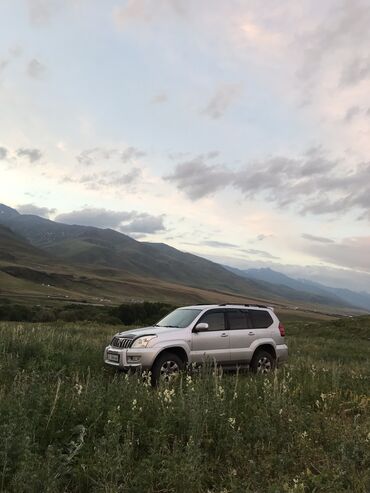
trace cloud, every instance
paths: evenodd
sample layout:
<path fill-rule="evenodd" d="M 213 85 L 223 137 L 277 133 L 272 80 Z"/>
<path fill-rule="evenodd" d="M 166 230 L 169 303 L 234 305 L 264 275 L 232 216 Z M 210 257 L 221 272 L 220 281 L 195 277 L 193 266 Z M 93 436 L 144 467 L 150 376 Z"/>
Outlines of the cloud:
<path fill-rule="evenodd" d="M 265 199 L 281 208 L 288 208 L 293 204 L 296 211 L 303 215 L 308 214 L 338 214 L 357 210 L 362 219 L 370 219 L 370 162 L 362 162 L 350 167 L 342 161 L 328 157 L 321 148 L 310 149 L 301 156 L 295 157 L 278 156 L 250 163 L 242 168 L 236 170 L 224 167 L 209 165 L 200 157 L 178 164 L 172 174 L 165 176 L 164 179 L 173 183 L 192 200 L 212 194 L 227 187 L 232 187 L 240 192 L 249 200 L 259 197 Z"/>
<path fill-rule="evenodd" d="M 17 207 L 18 212 L 22 214 L 27 214 L 36 215 L 41 217 L 48 218 L 52 215 L 55 214 L 56 210 L 55 208 L 40 207 L 34 204 L 30 203 L 27 204 L 19 205 Z"/>
<path fill-rule="evenodd" d="M 257 241 L 262 241 L 268 238 L 270 238 L 274 236 L 271 234 L 265 235 L 267 234 L 259 234 L 256 238 Z"/>
<path fill-rule="evenodd" d="M 366 237 L 352 237 L 346 238 L 339 242 L 334 242 L 329 244 L 314 242 L 308 245 L 305 250 L 310 254 L 315 256 L 321 260 L 339 266 L 354 269 L 356 269 L 370 273 L 370 236 Z"/>
<path fill-rule="evenodd" d="M 68 224 L 75 224 L 87 226 L 92 226 L 104 228 L 118 228 L 122 222 L 130 220 L 136 216 L 136 212 L 125 212 L 94 208 L 84 208 L 86 209 L 77 210 L 67 213 L 58 214 L 55 219 L 56 221 Z"/>
<path fill-rule="evenodd" d="M 120 188 L 123 186 L 126 188 L 139 182 L 142 176 L 142 171 L 138 168 L 134 167 L 126 173 L 122 173 L 115 171 L 105 171 L 97 173 L 85 174 L 77 176 L 66 175 L 61 181 L 61 183 L 78 183 L 83 185 L 87 189 L 94 190 L 98 190 L 106 188 Z"/>
<path fill-rule="evenodd" d="M 307 240 L 316 242 L 328 244 L 330 243 L 334 243 L 334 240 L 324 237 L 317 236 L 304 233 L 306 234 L 302 234 L 302 237 Z"/>
<path fill-rule="evenodd" d="M 151 103 L 154 104 L 162 104 L 167 102 L 168 101 L 168 97 L 166 93 L 162 92 L 163 93 L 159 93 L 152 98 Z"/>
<path fill-rule="evenodd" d="M 59 214 L 55 219 L 55 221 L 67 224 L 76 224 L 86 226 L 90 226 L 102 228 L 110 228 L 129 233 L 134 232 L 147 234 L 165 230 L 164 221 L 164 216 L 155 216 L 145 213 L 140 213 L 136 211 L 115 211 L 102 208 L 84 208 L 86 209 L 77 210 L 67 213 Z"/>
<path fill-rule="evenodd" d="M 99 147 L 83 150 L 80 154 L 76 156 L 77 161 L 82 165 L 87 166 L 91 166 L 107 160 L 115 159 L 125 164 L 129 162 L 134 161 L 146 155 L 144 151 L 132 146 L 130 146 L 123 149 L 107 148 Z"/>
<path fill-rule="evenodd" d="M 174 14 L 179 17 L 184 17 L 186 13 L 187 1 L 189 0 L 156 0 L 156 2 L 152 2 L 151 0 L 128 0 L 124 6 L 120 7 L 115 7 L 113 10 L 113 20 L 115 24 L 119 29 L 123 29 L 127 27 L 131 24 L 142 23 L 149 23 L 155 21 L 161 21 L 167 15 Z"/>
<path fill-rule="evenodd" d="M 7 158 L 8 152 L 7 148 L 3 147 L 0 147 L 0 160 L 5 160 Z"/>
<path fill-rule="evenodd" d="M 31 24 L 38 26 L 44 26 L 48 24 L 53 15 L 63 4 L 63 0 L 27 0 L 29 17 Z"/>
<path fill-rule="evenodd" d="M 344 119 L 346 122 L 350 122 L 354 119 L 353 118 L 361 114 L 361 110 L 359 106 L 355 105 L 356 106 L 351 106 L 346 112 Z"/>
<path fill-rule="evenodd" d="M 207 241 L 202 241 L 201 244 L 207 246 L 215 248 L 239 248 L 239 246 L 235 244 L 213 240 L 205 240 Z"/>
<path fill-rule="evenodd" d="M 140 158 L 145 156 L 147 154 L 146 153 L 136 148 L 131 146 L 120 152 L 120 158 L 123 163 L 126 163 Z"/>
<path fill-rule="evenodd" d="M 42 77 L 46 71 L 46 67 L 40 61 L 36 59 L 33 59 L 28 63 L 27 68 L 27 73 L 31 78 L 38 79 Z"/>
<path fill-rule="evenodd" d="M 120 227 L 120 231 L 130 234 L 132 233 L 151 234 L 163 231 L 166 229 L 164 225 L 164 216 L 152 216 L 148 214 L 141 214 L 140 216 L 129 223 Z"/>
<path fill-rule="evenodd" d="M 192 160 L 184 162 L 177 165 L 173 173 L 164 177 L 165 180 L 175 183 L 178 189 L 182 190 L 191 199 L 197 199 L 213 193 L 223 188 L 231 181 L 232 177 L 229 171 L 219 166 L 209 166 L 200 158 L 195 158 Z"/>
<path fill-rule="evenodd" d="M 280 259 L 280 257 L 275 256 L 266 251 L 254 249 L 249 249 L 245 251 L 248 254 L 255 255 L 268 259 Z"/>
<path fill-rule="evenodd" d="M 39 149 L 35 148 L 19 148 L 16 152 L 16 153 L 18 157 L 23 157 L 28 158 L 29 162 L 32 163 L 39 161 L 42 157 L 42 153 Z"/>
<path fill-rule="evenodd" d="M 370 57 L 365 57 L 363 58 L 356 58 L 348 63 L 348 65 L 343 69 L 341 77 L 341 85 L 344 87 L 351 86 L 357 84 L 363 80 L 370 77 Z"/>
<path fill-rule="evenodd" d="M 201 114 L 205 115 L 213 119 L 218 119 L 222 117 L 226 112 L 231 105 L 241 96 L 242 92 L 242 86 L 239 84 L 225 84 L 219 87 L 215 93 L 210 99 L 206 106 L 201 110 Z"/>

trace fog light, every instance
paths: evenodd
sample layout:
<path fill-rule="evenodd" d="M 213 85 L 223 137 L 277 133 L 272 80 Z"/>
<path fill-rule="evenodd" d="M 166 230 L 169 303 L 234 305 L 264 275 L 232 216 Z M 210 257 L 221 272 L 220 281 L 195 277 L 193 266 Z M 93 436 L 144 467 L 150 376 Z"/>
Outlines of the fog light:
<path fill-rule="evenodd" d="M 132 362 L 138 362 L 141 358 L 141 356 L 128 356 L 128 360 Z"/>

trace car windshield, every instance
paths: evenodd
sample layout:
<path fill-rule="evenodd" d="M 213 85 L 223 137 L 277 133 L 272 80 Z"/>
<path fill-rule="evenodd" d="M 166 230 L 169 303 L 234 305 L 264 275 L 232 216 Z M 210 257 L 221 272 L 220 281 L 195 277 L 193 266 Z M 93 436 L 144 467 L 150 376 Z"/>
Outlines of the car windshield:
<path fill-rule="evenodd" d="M 165 327 L 182 328 L 186 327 L 201 313 L 202 309 L 176 309 L 161 320 L 154 326 L 159 327 Z"/>

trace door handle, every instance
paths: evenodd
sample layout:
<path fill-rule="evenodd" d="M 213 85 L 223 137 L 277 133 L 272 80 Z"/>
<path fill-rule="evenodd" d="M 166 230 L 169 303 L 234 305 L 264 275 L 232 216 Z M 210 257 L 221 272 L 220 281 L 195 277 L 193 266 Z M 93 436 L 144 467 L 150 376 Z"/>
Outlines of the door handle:
<path fill-rule="evenodd" d="M 251 335 L 255 335 L 256 334 L 252 331 L 250 331 L 249 330 L 248 335 L 253 336 Z"/>
<path fill-rule="evenodd" d="M 228 337 L 228 334 L 224 333 L 220 335 L 222 336 L 220 337 Z"/>

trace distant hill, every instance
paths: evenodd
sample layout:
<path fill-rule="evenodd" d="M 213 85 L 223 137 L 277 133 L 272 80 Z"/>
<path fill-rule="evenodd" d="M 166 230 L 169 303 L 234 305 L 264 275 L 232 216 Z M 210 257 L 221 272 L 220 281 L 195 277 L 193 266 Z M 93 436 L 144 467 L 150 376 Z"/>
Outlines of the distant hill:
<path fill-rule="evenodd" d="M 33 246 L 23 237 L 12 231 L 11 229 L 0 224 L 0 260 L 11 262 L 19 262 L 26 259 L 34 261 L 42 262 L 49 257 L 49 254 Z"/>
<path fill-rule="evenodd" d="M 116 231 L 109 229 L 63 224 L 33 215 L 20 214 L 15 210 L 0 204 L 0 224 L 4 225 L 23 237 L 34 246 L 68 263 L 88 268 L 105 268 L 118 269 L 130 274 L 209 290 L 221 290 L 256 298 L 266 297 L 266 293 L 257 281 L 245 279 L 229 271 L 218 264 L 192 254 L 182 252 L 165 244 L 155 244 L 136 241 L 132 238 Z"/>
<path fill-rule="evenodd" d="M 163 243 L 140 242 L 116 230 L 60 223 L 34 215 L 22 214 L 7 206 L 0 204 L 0 276 L 8 275 L 6 283 L 24 287 L 27 283 L 27 291 L 32 292 L 31 282 L 37 291 L 54 290 L 50 296 L 71 296 L 97 298 L 105 296 L 112 300 L 132 296 L 136 299 L 189 300 L 195 301 L 231 299 L 236 296 L 239 300 L 267 302 L 278 304 L 290 302 L 313 306 L 353 308 L 350 302 L 345 302 L 337 294 L 317 289 L 304 289 L 302 282 L 296 281 L 268 269 L 264 272 L 247 272 L 225 267 L 198 256 L 183 252 Z"/>
<path fill-rule="evenodd" d="M 346 306 L 351 305 L 365 310 L 370 311 L 370 294 L 362 292 L 357 292 L 343 288 L 335 288 L 323 285 L 319 283 L 304 279 L 294 279 L 286 275 L 269 268 L 251 269 L 242 270 L 233 268 L 229 268 L 235 273 L 249 279 L 253 279 L 262 282 L 266 282 L 278 286 L 291 289 L 297 292 L 305 293 L 305 296 L 317 297 L 317 299 L 330 298 L 331 302 L 336 304 L 337 306 L 344 305 Z"/>

